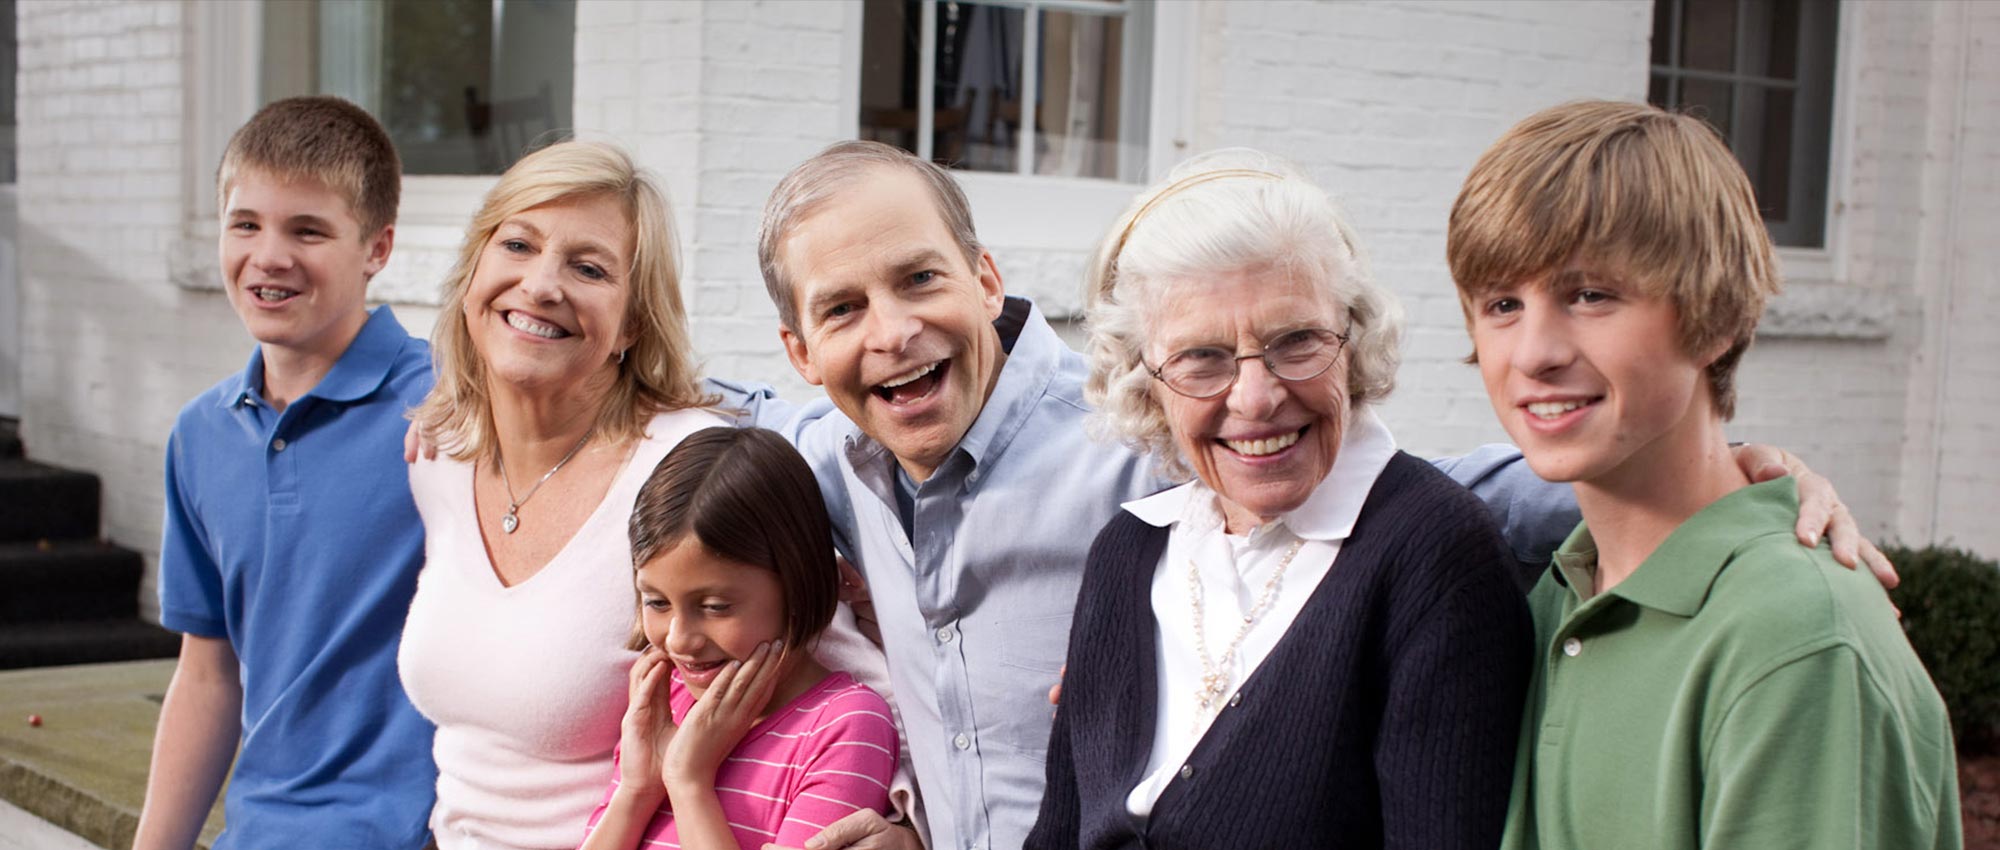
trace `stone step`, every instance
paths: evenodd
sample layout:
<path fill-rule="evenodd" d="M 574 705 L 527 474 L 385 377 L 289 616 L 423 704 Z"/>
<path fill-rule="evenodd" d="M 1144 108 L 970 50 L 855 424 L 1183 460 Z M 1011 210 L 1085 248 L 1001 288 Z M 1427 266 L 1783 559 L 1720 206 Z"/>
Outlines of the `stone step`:
<path fill-rule="evenodd" d="M 80 620 L 55 623 L 44 622 L 0 625 L 0 670 L 148 659 L 170 658 L 178 654 L 180 635 L 135 618 Z"/>
<path fill-rule="evenodd" d="M 49 466 L 18 458 L 0 460 L 0 542 L 31 542 L 39 540 L 97 539 L 99 527 L 100 481 L 93 475 Z"/>
<path fill-rule="evenodd" d="M 95 541 L 0 542 L 0 586 L 8 590 L 0 596 L 0 624 L 79 620 L 130 619 L 139 614 L 138 590 L 143 572 L 143 559 L 138 552 Z"/>

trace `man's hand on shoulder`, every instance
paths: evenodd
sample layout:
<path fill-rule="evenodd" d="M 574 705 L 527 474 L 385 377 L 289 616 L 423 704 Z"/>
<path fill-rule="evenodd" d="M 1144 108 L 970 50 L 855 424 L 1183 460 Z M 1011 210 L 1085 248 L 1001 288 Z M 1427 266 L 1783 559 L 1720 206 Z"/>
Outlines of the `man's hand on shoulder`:
<path fill-rule="evenodd" d="M 914 829 L 902 823 L 891 823 L 879 813 L 869 809 L 862 809 L 838 820 L 807 841 L 803 850 L 924 850 L 922 842 Z M 764 844 L 762 850 L 798 850 L 774 844 Z"/>

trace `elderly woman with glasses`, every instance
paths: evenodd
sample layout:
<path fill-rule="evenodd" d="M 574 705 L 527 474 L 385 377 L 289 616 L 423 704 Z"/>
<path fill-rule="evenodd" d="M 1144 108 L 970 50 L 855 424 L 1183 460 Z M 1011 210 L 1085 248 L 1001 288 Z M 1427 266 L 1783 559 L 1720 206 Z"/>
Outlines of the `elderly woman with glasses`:
<path fill-rule="evenodd" d="M 1193 160 L 1138 198 L 1105 239 L 1091 273 L 1089 390 L 1101 424 L 1192 481 L 1125 505 L 1092 546 L 1070 639 L 1069 663 L 1048 755 L 1048 787 L 1029 848 L 1336 846 L 1487 849 L 1498 844 L 1529 662 L 1530 624 L 1503 544 L 1483 504 L 1428 464 L 1402 453 L 1372 409 L 1393 387 L 1401 319 L 1396 301 L 1371 278 L 1352 232 L 1329 197 L 1286 164 L 1250 151 L 1224 151 Z"/>

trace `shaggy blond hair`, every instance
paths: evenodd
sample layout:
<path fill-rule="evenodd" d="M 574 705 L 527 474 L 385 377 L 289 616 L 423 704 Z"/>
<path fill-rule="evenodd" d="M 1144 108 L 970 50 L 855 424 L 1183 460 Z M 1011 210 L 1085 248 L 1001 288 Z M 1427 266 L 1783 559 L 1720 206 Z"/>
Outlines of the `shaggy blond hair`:
<path fill-rule="evenodd" d="M 1543 110 L 1515 125 L 1486 151 L 1472 170 L 1451 212 L 1446 253 L 1469 327 L 1478 303 L 1499 289 L 1555 272 L 1578 260 L 1622 280 L 1649 296 L 1665 298 L 1677 311 L 1682 351 L 1697 358 L 1727 340 L 1728 349 L 1708 367 L 1706 376 L 1716 409 L 1725 421 L 1734 414 L 1734 373 L 1750 343 L 1765 304 L 1781 287 L 1775 255 L 1747 177 L 1722 139 L 1700 119 L 1641 104 L 1584 100 Z"/>
<path fill-rule="evenodd" d="M 285 98 L 266 105 L 232 135 L 219 164 L 216 183 L 219 210 L 227 211 L 229 193 L 240 174 L 253 170 L 282 180 L 318 183 L 344 198 L 361 226 L 360 236 L 364 241 L 395 222 L 398 210 L 401 174 L 398 153 L 383 126 L 365 110 L 350 102 L 330 95 Z"/>
<path fill-rule="evenodd" d="M 626 353 L 595 423 L 597 433 L 616 443 L 643 436 L 647 424 L 658 411 L 713 404 L 702 392 L 679 287 L 678 244 L 667 199 L 651 177 L 618 148 L 604 143 L 567 141 L 533 152 L 511 167 L 489 193 L 468 226 L 459 255 L 444 284 L 444 298 L 432 339 L 437 384 L 412 417 L 431 440 L 454 459 L 484 459 L 495 455 L 496 439 L 484 364 L 473 344 L 464 316 L 464 303 L 481 255 L 498 227 L 510 217 L 537 206 L 580 198 L 608 197 L 620 203 L 634 236 L 626 321 L 636 339 Z"/>
<path fill-rule="evenodd" d="M 1315 285 L 1345 316 L 1345 326 L 1328 329 L 1346 334 L 1347 388 L 1351 411 L 1384 398 L 1393 390 L 1403 318 L 1399 302 L 1375 282 L 1354 233 L 1332 198 L 1286 161 L 1257 151 L 1239 148 L 1213 152 L 1185 161 L 1160 182 L 1136 197 L 1099 245 L 1086 280 L 1089 374 L 1085 389 L 1089 401 L 1097 407 L 1091 425 L 1098 434 L 1117 437 L 1157 459 L 1168 474 L 1181 478 L 1190 474 L 1175 445 L 1143 356 L 1153 326 L 1171 310 L 1169 284 L 1207 275 L 1266 269 Z"/>

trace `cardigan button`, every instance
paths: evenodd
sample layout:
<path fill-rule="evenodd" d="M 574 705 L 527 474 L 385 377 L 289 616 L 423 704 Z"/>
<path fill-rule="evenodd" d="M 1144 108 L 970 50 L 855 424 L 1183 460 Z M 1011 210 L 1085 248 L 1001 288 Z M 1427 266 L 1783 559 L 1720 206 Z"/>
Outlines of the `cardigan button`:
<path fill-rule="evenodd" d="M 1179 777 L 1183 779 L 1191 779 L 1194 774 L 1194 768 L 1189 764 L 1184 764 L 1180 769 L 1178 773 Z"/>
<path fill-rule="evenodd" d="M 1241 692 L 1233 693 L 1228 702 L 1229 706 L 1234 707 L 1240 705 L 1243 698 Z"/>

